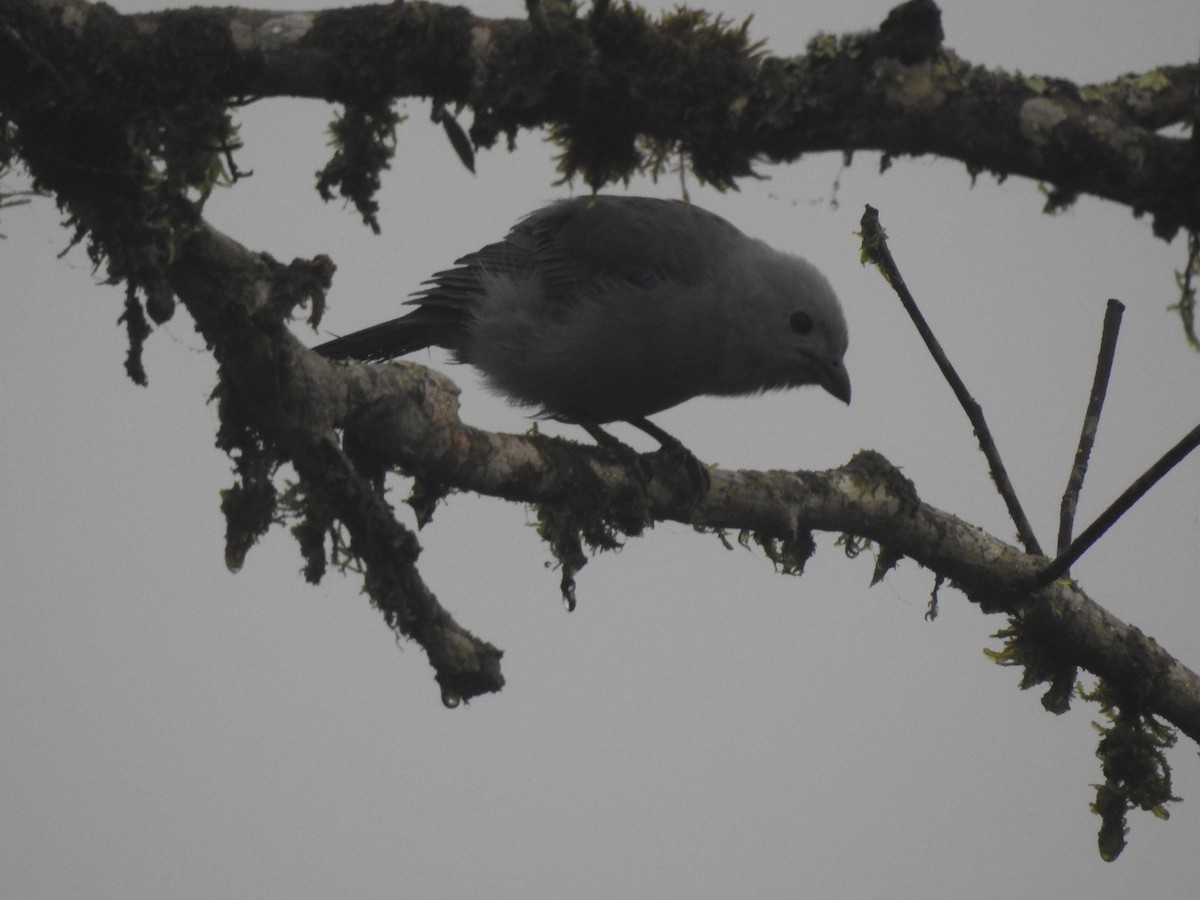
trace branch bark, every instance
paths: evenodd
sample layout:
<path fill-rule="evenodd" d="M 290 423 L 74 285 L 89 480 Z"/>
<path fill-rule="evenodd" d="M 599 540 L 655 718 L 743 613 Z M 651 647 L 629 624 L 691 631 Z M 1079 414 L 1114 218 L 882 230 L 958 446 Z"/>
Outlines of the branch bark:
<path fill-rule="evenodd" d="M 138 85 L 127 101 L 167 106 L 195 102 L 197 94 L 217 98 L 314 97 L 372 110 L 401 97 L 427 97 L 473 110 L 472 141 L 484 148 L 525 128 L 551 126 L 565 149 L 564 166 L 595 186 L 684 152 L 699 176 L 723 185 L 749 172 L 756 160 L 789 161 L 814 151 L 882 150 L 887 156 L 934 154 L 962 161 L 972 173 L 1018 174 L 1052 185 L 1047 206 L 1060 207 L 1085 192 L 1152 215 L 1158 236 L 1200 229 L 1200 173 L 1194 141 L 1157 134 L 1158 129 L 1191 123 L 1200 82 L 1200 65 L 1176 65 L 1087 86 L 975 67 L 943 45 L 939 11 L 932 0 L 912 0 L 896 8 L 874 33 L 814 39 L 803 56 L 772 57 L 751 43 L 744 29 L 685 10 L 652 21 L 635 9 L 615 6 L 587 19 L 545 15 L 546 31 L 524 19 L 484 20 L 461 8 L 419 2 L 289 14 L 237 8 L 181 10 L 120 17 L 104 6 L 48 0 L 0 0 L 0 97 L 5 108 L 71 80 L 62 48 L 103 60 L 107 71 Z"/>

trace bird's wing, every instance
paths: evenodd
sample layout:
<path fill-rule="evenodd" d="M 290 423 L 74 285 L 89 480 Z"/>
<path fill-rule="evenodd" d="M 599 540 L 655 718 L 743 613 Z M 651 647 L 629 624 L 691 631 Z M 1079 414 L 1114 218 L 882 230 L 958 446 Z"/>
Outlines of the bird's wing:
<path fill-rule="evenodd" d="M 409 302 L 425 307 L 462 308 L 476 302 L 484 292 L 483 276 L 496 276 L 537 279 L 546 295 L 564 304 L 623 282 L 643 289 L 664 282 L 692 285 L 704 277 L 715 246 L 741 238 L 740 232 L 722 218 L 682 202 L 656 199 L 600 196 L 561 201 L 542 208 L 521 221 L 502 239 L 458 260 L 455 267 L 435 274 L 426 288 Z"/>
<path fill-rule="evenodd" d="M 539 268 L 548 289 L 560 288 L 567 297 L 600 285 L 609 286 L 615 281 L 646 287 L 659 283 L 693 284 L 704 277 L 715 246 L 741 235 L 733 226 L 717 216 L 678 201 L 656 199 L 600 196 L 576 199 L 555 204 L 525 221 L 534 227 L 538 236 Z"/>

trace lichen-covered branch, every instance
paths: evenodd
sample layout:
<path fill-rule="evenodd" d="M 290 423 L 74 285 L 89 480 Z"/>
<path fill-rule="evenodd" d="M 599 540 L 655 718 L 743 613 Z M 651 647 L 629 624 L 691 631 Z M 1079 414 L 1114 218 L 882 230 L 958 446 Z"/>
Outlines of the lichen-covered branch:
<path fill-rule="evenodd" d="M 500 687 L 500 651 L 464 630 L 439 605 L 416 571 L 417 539 L 399 523 L 375 486 L 371 472 L 397 467 L 426 484 L 565 509 L 567 526 L 585 534 L 635 534 L 654 521 L 675 520 L 706 529 L 743 532 L 768 548 L 810 547 L 809 531 L 842 532 L 871 540 L 891 554 L 909 557 L 957 586 L 986 612 L 1004 612 L 1022 623 L 1025 637 L 1051 648 L 1060 664 L 1087 668 L 1200 742 L 1200 679 L 1144 634 L 1110 615 L 1073 582 L 1060 581 L 1038 590 L 1030 588 L 1046 562 L 920 501 L 913 486 L 879 455 L 865 451 L 839 469 L 815 472 L 709 470 L 711 488 L 700 498 L 669 456 L 623 457 L 603 448 L 541 436 L 492 434 L 464 425 L 458 418 L 457 388 L 442 375 L 410 362 L 381 366 L 331 363 L 304 348 L 282 323 L 290 305 L 322 289 L 332 271 L 325 260 L 280 265 L 201 225 L 171 269 L 171 283 L 213 347 L 223 375 L 222 420 L 248 423 L 276 459 L 294 464 L 306 492 L 303 515 L 337 519 L 350 531 L 353 552 L 363 561 L 367 590 L 395 630 L 418 641 L 428 653 L 446 697 L 465 698 Z M 341 430 L 352 457 L 334 436 Z"/>
<path fill-rule="evenodd" d="M 242 549 L 280 515 L 271 477 L 280 464 L 290 463 L 298 473 L 303 499 L 297 511 L 301 529 L 313 519 L 323 528 L 339 522 L 350 535 L 350 551 L 361 560 L 366 591 L 393 631 L 417 641 L 427 654 L 448 705 L 503 687 L 499 650 L 468 632 L 441 606 L 416 569 L 419 546 L 415 536 L 397 520 L 371 475 L 353 463 L 332 430 L 329 415 L 346 386 L 330 376 L 330 365 L 303 348 L 283 325 L 293 306 L 325 290 L 334 268 L 324 257 L 283 266 L 200 224 L 181 246 L 179 256 L 168 269 L 170 283 L 198 325 L 221 367 L 221 444 L 238 462 L 239 491 L 264 498 L 262 503 L 237 506 L 243 518 L 235 520 L 227 503 L 225 510 L 232 542 Z M 303 542 L 312 578 L 323 568 L 313 563 L 324 535 L 318 535 L 318 546 Z M 250 456 L 265 460 L 264 466 L 241 465 Z"/>
<path fill-rule="evenodd" d="M 812 530 L 848 533 L 876 542 L 889 553 L 909 557 L 950 581 L 986 612 L 1004 612 L 1019 620 L 1027 633 L 1051 648 L 1059 661 L 1099 674 L 1200 743 L 1200 678 L 1140 631 L 1110 615 L 1073 582 L 1062 580 L 1037 591 L 1029 588 L 1046 562 L 920 501 L 912 485 L 878 454 L 864 453 L 840 468 L 824 472 L 771 472 L 710 470 L 711 488 L 702 499 L 690 498 L 676 470 L 654 468 L 654 454 L 633 467 L 609 456 L 601 449 L 544 437 L 489 434 L 462 424 L 457 417 L 457 391 L 440 376 L 411 363 L 385 367 L 350 364 L 330 369 L 331 418 L 372 448 L 372 458 L 447 485 L 529 503 L 561 503 L 573 493 L 592 497 L 593 511 L 621 531 L 664 520 L 755 535 L 761 544 L 790 545 Z"/>
<path fill-rule="evenodd" d="M 679 10 L 654 21 L 634 7 L 614 6 L 586 19 L 563 14 L 561 5 L 547 6 L 538 28 L 527 19 L 491 20 L 472 16 L 465 8 L 416 2 L 308 12 L 202 8 L 122 16 L 104 6 L 56 0 L 0 0 L 0 103 L 5 109 L 68 85 L 80 89 L 79 74 L 103 59 L 106 74 L 90 92 L 162 108 L 277 95 L 321 98 L 368 111 L 373 122 L 393 99 L 418 96 L 471 109 L 470 138 L 481 149 L 524 128 L 549 127 L 563 148 L 562 166 L 597 186 L 683 155 L 701 178 L 724 185 L 749 172 L 757 160 L 787 161 L 815 151 L 879 150 L 889 159 L 904 155 L 932 154 L 960 160 L 972 171 L 1025 176 L 1050 185 L 1049 207 L 1063 206 L 1084 192 L 1124 204 L 1137 213 L 1151 213 L 1159 236 L 1200 229 L 1200 171 L 1189 139 L 1157 133 L 1168 125 L 1193 126 L 1200 72 L 1196 64 L 1171 65 L 1091 86 L 973 66 L 944 45 L 939 12 L 932 0 L 912 0 L 897 7 L 874 33 L 814 38 L 802 56 L 771 56 L 753 41 L 747 29 L 695 11 Z"/>

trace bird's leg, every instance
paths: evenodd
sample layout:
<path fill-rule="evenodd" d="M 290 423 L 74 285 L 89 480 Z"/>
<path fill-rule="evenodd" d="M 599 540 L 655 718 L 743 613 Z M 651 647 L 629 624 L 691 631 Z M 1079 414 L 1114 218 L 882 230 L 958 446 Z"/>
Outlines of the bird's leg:
<path fill-rule="evenodd" d="M 596 424 L 577 422 L 609 456 L 636 474 L 643 490 L 647 488 L 654 472 L 642 455 L 631 447 Z"/>
<path fill-rule="evenodd" d="M 673 468 L 682 468 L 686 474 L 690 491 L 697 496 L 705 494 L 710 486 L 710 479 L 705 465 L 676 438 L 644 417 L 624 420 L 660 442 L 660 448 L 651 455 L 662 459 Z M 588 423 L 577 423 L 586 430 L 599 446 L 618 456 L 632 455 L 641 462 L 638 468 L 648 477 L 653 477 L 657 465 L 651 464 L 640 454 L 596 424 Z"/>
<path fill-rule="evenodd" d="M 620 440 L 612 435 L 596 424 L 578 423 L 593 439 L 599 446 L 607 448 L 620 447 L 628 449 Z"/>
<path fill-rule="evenodd" d="M 705 494 L 711 483 L 707 468 L 701 461 L 676 438 L 643 416 L 626 420 L 630 424 L 659 441 L 661 446 L 656 455 L 660 454 L 668 461 L 683 468 L 687 475 L 690 487 L 697 496 Z"/>
<path fill-rule="evenodd" d="M 630 424 L 659 441 L 662 449 L 675 448 L 683 449 L 682 443 L 676 438 L 644 417 L 638 417 L 626 420 Z"/>

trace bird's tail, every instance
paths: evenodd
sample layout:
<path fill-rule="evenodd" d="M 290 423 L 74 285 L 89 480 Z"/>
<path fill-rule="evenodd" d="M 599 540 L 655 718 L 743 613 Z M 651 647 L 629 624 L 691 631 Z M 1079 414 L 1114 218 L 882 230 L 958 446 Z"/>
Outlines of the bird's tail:
<path fill-rule="evenodd" d="M 350 359 L 373 362 L 386 361 L 432 345 L 455 350 L 463 325 L 461 311 L 422 307 L 405 316 L 340 337 L 312 348 L 318 353 L 330 359 Z"/>

